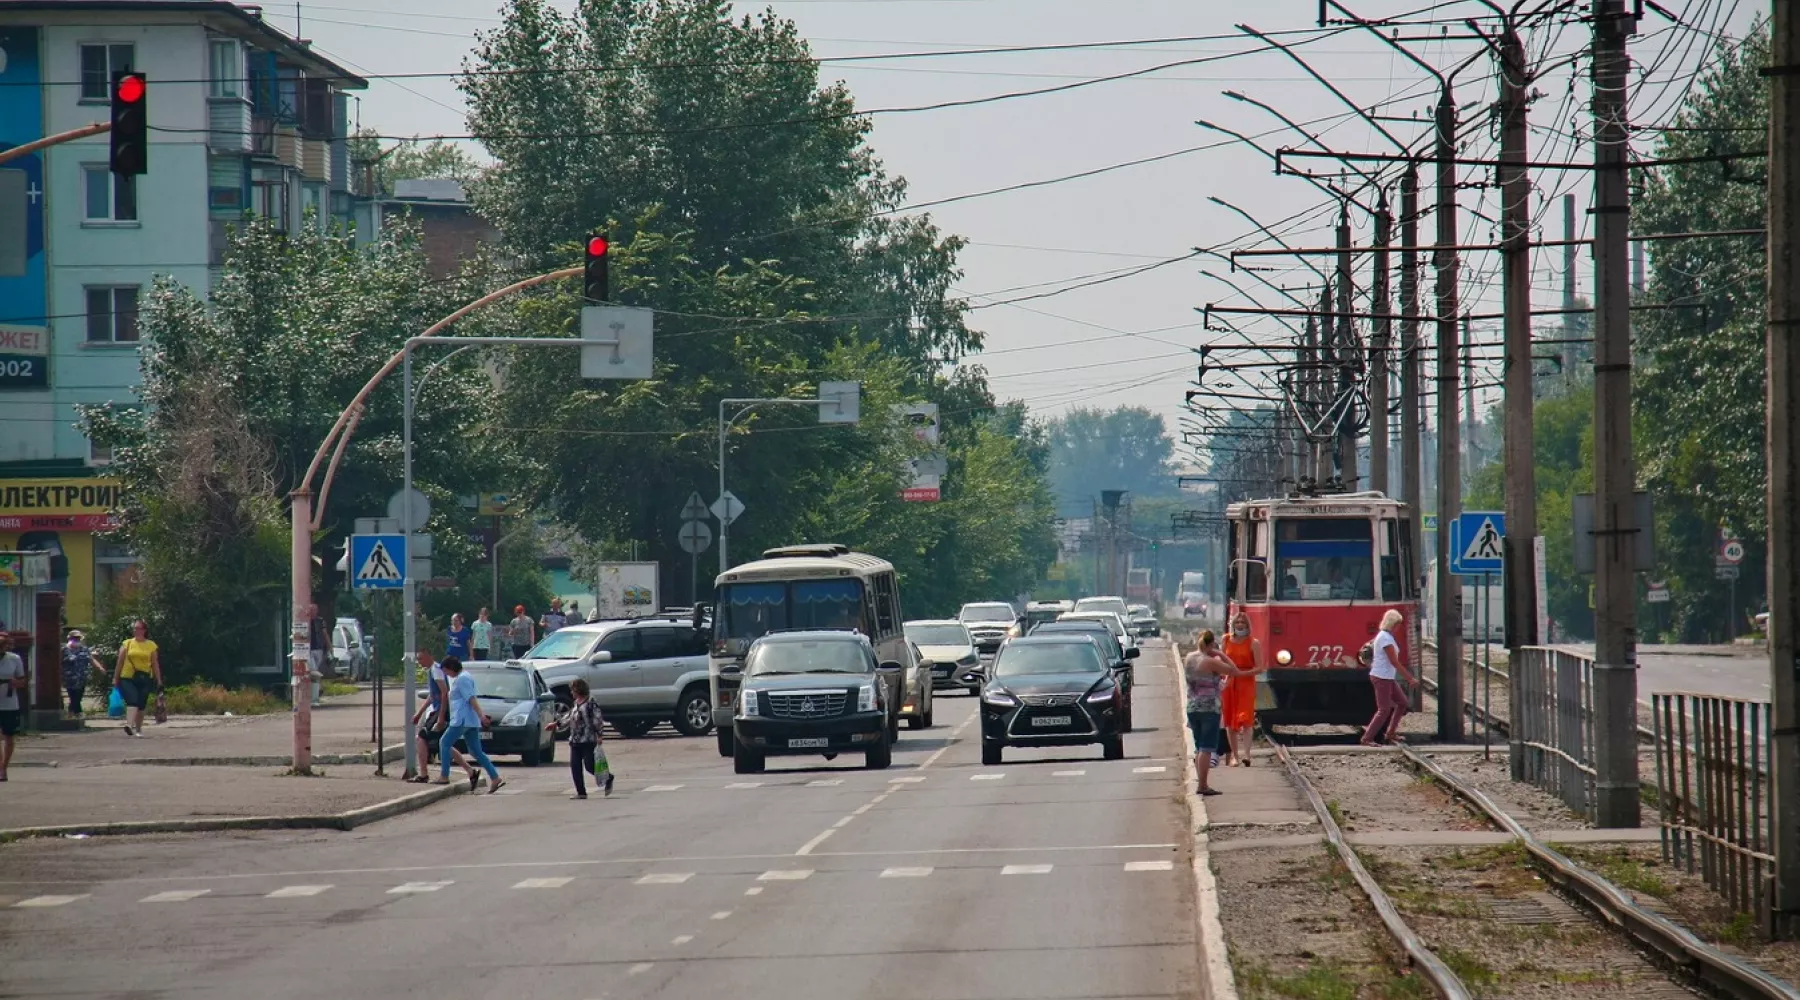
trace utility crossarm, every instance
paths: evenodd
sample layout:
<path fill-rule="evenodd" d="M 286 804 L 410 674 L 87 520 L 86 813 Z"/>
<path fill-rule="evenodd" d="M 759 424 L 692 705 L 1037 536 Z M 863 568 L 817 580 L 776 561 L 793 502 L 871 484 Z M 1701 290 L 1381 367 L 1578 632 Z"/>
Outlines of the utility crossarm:
<path fill-rule="evenodd" d="M 1282 157 L 1335 159 L 1349 161 L 1402 162 L 1417 164 L 1435 164 L 1446 162 L 1460 166 L 1501 167 L 1522 167 L 1533 169 L 1588 171 L 1597 169 L 1594 163 L 1564 163 L 1544 161 L 1504 161 L 1497 159 L 1476 159 L 1454 158 L 1446 161 L 1429 154 L 1397 154 L 1317 151 L 1281 146 L 1272 154 L 1276 162 L 1276 174 L 1309 177 L 1306 172 L 1283 169 Z M 1767 150 L 1748 151 L 1633 161 L 1626 165 L 1631 169 L 1644 169 L 1656 167 L 1767 158 Z"/>
<path fill-rule="evenodd" d="M 1267 309 L 1244 307 L 1226 307 L 1209 304 L 1200 310 L 1205 315 L 1215 312 L 1230 315 L 1248 315 L 1291 316 L 1325 318 L 1378 319 L 1412 320 L 1421 323 L 1438 322 L 1438 317 L 1428 315 L 1408 316 L 1402 314 L 1316 310 Z M 1692 309 L 1706 310 L 1704 303 L 1651 303 L 1630 305 L 1631 311 L 1662 311 Z M 1591 308 L 1571 309 L 1543 309 L 1530 311 L 1532 316 L 1584 315 L 1595 311 Z M 1482 321 L 1505 319 L 1505 313 L 1470 313 L 1458 318 L 1463 320 Z M 1284 345 L 1257 345 L 1256 349 L 1274 350 L 1293 349 Z"/>
<path fill-rule="evenodd" d="M 1632 242 L 1653 242 L 1683 239 L 1747 237 L 1764 237 L 1767 229 L 1756 228 L 1639 235 L 1630 237 Z M 1226 255 L 1234 262 L 1239 257 L 1319 256 L 1333 256 L 1346 250 L 1336 247 L 1316 247 L 1296 248 L 1285 246 L 1235 250 Z M 1355 246 L 1348 248 L 1348 253 L 1363 254 L 1378 252 L 1382 250 L 1426 252 L 1443 249 L 1434 244 L 1412 247 L 1387 247 Z M 1529 245 L 1532 249 L 1573 246 L 1590 246 L 1595 242 L 1591 239 L 1580 239 L 1533 241 Z M 1448 248 L 1459 252 L 1470 251 L 1498 251 L 1504 248 L 1502 243 L 1483 243 L 1454 245 Z M 1244 273 L 1255 273 L 1246 268 Z"/>

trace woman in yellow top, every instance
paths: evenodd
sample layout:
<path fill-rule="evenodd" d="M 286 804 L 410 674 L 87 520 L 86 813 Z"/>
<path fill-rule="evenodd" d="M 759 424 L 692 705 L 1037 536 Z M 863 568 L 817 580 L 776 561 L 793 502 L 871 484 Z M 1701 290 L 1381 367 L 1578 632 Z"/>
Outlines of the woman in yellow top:
<path fill-rule="evenodd" d="M 125 731 L 127 736 L 142 737 L 142 718 L 152 690 L 159 690 L 164 686 L 157 643 L 147 638 L 147 623 L 140 618 L 132 623 L 132 637 L 124 641 L 120 648 L 114 681 L 127 707 Z"/>
<path fill-rule="evenodd" d="M 1249 766 L 1256 711 L 1256 678 L 1252 673 L 1265 667 L 1260 644 L 1250 636 L 1250 624 L 1246 615 L 1239 611 L 1231 620 L 1228 633 L 1222 644 L 1222 656 L 1246 674 L 1229 678 L 1222 700 L 1222 725 L 1228 735 L 1229 756 L 1227 766 Z"/>

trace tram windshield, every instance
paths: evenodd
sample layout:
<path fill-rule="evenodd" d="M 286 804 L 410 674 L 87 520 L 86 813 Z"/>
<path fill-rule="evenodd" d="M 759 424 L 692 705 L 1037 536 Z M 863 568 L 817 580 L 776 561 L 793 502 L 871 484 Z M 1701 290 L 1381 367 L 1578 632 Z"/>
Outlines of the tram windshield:
<path fill-rule="evenodd" d="M 1326 600 L 1374 600 L 1376 593 L 1372 558 L 1373 522 L 1366 518 L 1291 518 L 1275 522 L 1275 576 L 1277 599 L 1287 601 Z"/>

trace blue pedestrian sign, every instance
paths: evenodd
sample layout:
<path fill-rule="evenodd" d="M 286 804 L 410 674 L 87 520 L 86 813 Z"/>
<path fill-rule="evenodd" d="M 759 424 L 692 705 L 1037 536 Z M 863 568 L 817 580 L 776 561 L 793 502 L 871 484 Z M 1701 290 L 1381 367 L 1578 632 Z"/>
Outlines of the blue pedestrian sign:
<path fill-rule="evenodd" d="M 1449 541 L 1450 559 L 1449 571 L 1454 575 L 1471 576 L 1499 575 L 1503 568 L 1503 541 L 1505 534 L 1505 516 L 1503 512 L 1488 511 L 1462 512 L 1452 524 Z"/>
<path fill-rule="evenodd" d="M 349 566 L 352 574 L 352 586 L 357 589 L 401 589 L 404 581 L 404 568 L 407 564 L 407 537 L 403 534 L 380 534 L 376 535 L 351 535 L 350 540 Z"/>

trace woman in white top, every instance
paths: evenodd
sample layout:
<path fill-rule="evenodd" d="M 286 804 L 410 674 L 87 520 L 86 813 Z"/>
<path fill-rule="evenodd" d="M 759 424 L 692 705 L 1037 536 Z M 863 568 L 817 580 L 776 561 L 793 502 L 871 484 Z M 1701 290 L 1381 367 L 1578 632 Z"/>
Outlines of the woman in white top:
<path fill-rule="evenodd" d="M 1376 704 L 1376 711 L 1360 741 L 1365 746 L 1397 743 L 1400 724 L 1408 706 L 1408 697 L 1398 678 L 1403 678 L 1408 688 L 1416 682 L 1401 657 L 1397 634 L 1403 623 L 1401 611 L 1391 609 L 1382 617 L 1380 629 L 1372 643 L 1372 656 L 1369 668 Z"/>

